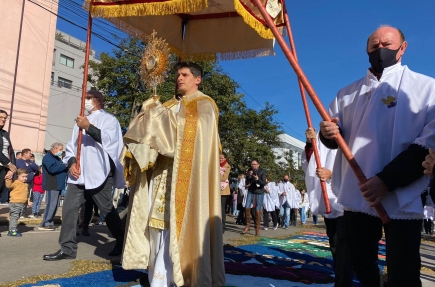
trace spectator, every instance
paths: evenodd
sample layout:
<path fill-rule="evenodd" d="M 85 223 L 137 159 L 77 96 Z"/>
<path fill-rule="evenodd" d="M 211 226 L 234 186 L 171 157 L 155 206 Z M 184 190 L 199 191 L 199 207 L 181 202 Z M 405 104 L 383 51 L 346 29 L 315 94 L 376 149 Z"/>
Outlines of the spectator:
<path fill-rule="evenodd" d="M 42 166 L 39 166 L 39 171 L 35 173 L 35 175 L 33 181 L 33 186 L 32 191 L 33 195 L 32 214 L 31 216 L 30 214 L 30 218 L 35 218 L 40 216 L 40 209 L 43 198 L 45 193 L 42 187 L 43 181 L 43 177 Z"/>
<path fill-rule="evenodd" d="M 225 232 L 226 228 L 226 206 L 227 200 L 230 194 L 230 189 L 229 182 L 228 178 L 230 173 L 231 167 L 228 163 L 227 161 L 227 157 L 225 153 L 220 154 L 220 183 L 221 195 L 222 217 L 222 229 L 223 233 Z"/>
<path fill-rule="evenodd" d="M 243 225 L 247 224 L 246 223 L 245 218 L 245 205 L 246 201 L 247 191 L 245 184 L 245 175 L 241 173 L 238 177 L 238 189 L 237 206 L 239 213 L 236 222 L 236 224 Z"/>
<path fill-rule="evenodd" d="M 262 169 L 257 159 L 253 159 L 251 162 L 251 167 L 248 171 L 246 177 L 246 184 L 248 187 L 248 191 L 245 210 L 246 222 L 246 226 L 242 233 L 242 234 L 246 234 L 250 229 L 251 206 L 255 205 L 255 235 L 258 236 L 260 235 L 260 229 L 261 213 L 263 208 L 264 190 L 264 186 L 267 184 L 266 179 L 266 170 Z"/>
<path fill-rule="evenodd" d="M 61 191 L 65 188 L 65 180 L 67 172 L 67 168 L 60 158 L 63 148 L 63 144 L 56 142 L 51 145 L 51 149 L 45 155 L 42 160 L 42 166 L 43 176 L 42 189 L 46 191 L 46 206 L 43 219 L 41 225 L 38 229 L 42 231 L 54 231 L 54 219 L 58 206 Z"/>
<path fill-rule="evenodd" d="M 19 151 L 17 152 L 16 153 L 16 159 L 20 159 L 22 157 L 22 153 L 23 152 Z"/>
<path fill-rule="evenodd" d="M 434 217 L 434 210 L 433 203 L 430 197 L 431 196 L 427 196 L 426 205 L 425 203 L 424 210 L 424 225 L 425 233 L 431 235 L 432 235 L 433 231 L 432 229 L 432 225 Z"/>
<path fill-rule="evenodd" d="M 2 192 L 2 196 L 0 196 L 2 203 L 6 203 L 8 198 L 8 190 L 4 188 L 5 184 L 5 177 L 11 179 L 13 174 L 16 170 L 16 163 L 14 151 L 10 140 L 9 133 L 3 129 L 6 122 L 8 118 L 7 112 L 3 110 L 0 110 L 0 146 L 1 150 L 0 155 L 0 192 Z"/>
<path fill-rule="evenodd" d="M 233 208 L 233 212 L 232 216 L 237 218 L 239 213 L 239 210 L 237 208 L 238 194 L 238 190 L 236 189 L 233 190 L 232 199 L 233 206 L 232 210 Z"/>
<path fill-rule="evenodd" d="M 38 165 L 30 160 L 32 153 L 30 149 L 27 148 L 22 150 L 22 154 L 21 158 L 16 160 L 16 161 L 17 168 L 23 168 L 27 170 L 28 171 L 27 182 L 26 182 L 28 186 L 29 192 L 29 197 L 32 201 L 32 197 L 31 193 L 33 186 L 33 181 L 34 175 L 39 169 Z M 26 215 L 26 208 L 27 206 L 25 204 L 23 212 L 21 217 L 24 218 Z"/>
<path fill-rule="evenodd" d="M 35 157 L 33 153 L 32 153 L 30 157 L 30 161 L 34 163 L 35 161 Z"/>
<path fill-rule="evenodd" d="M 27 181 L 28 170 L 21 168 L 17 168 L 17 180 L 6 179 L 6 185 L 11 191 L 10 195 L 11 197 L 9 206 L 10 208 L 10 218 L 8 236 L 21 237 L 22 235 L 17 229 L 17 222 L 21 215 L 24 209 L 24 206 L 32 206 L 28 198 L 28 188 L 26 183 Z"/>

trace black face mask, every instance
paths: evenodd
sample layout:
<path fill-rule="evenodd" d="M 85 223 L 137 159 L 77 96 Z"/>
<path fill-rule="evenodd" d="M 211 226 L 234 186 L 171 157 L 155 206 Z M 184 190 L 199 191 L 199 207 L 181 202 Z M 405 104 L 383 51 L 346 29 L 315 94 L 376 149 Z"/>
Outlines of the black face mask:
<path fill-rule="evenodd" d="M 284 179 L 284 182 L 288 182 L 288 180 Z"/>
<path fill-rule="evenodd" d="M 401 47 L 401 45 L 397 50 L 393 50 L 386 48 L 380 48 L 369 53 L 368 52 L 369 57 L 369 61 L 371 64 L 373 70 L 377 73 L 382 74 L 382 73 L 384 69 L 393 65 L 397 63 L 396 56 Z"/>

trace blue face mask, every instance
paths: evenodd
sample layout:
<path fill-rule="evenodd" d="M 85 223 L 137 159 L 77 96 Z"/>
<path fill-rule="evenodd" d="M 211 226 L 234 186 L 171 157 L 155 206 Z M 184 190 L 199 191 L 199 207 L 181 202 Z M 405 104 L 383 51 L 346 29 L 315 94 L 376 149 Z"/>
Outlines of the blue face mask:
<path fill-rule="evenodd" d="M 60 157 L 62 155 L 62 151 L 59 151 L 54 155 Z"/>

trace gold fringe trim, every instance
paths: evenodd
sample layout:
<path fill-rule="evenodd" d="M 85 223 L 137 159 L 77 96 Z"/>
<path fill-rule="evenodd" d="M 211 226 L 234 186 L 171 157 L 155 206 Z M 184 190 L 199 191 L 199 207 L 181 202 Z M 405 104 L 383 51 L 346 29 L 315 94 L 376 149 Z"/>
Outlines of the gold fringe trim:
<path fill-rule="evenodd" d="M 196 12 L 208 8 L 208 0 L 170 0 L 163 2 L 144 3 L 128 4 L 115 4 L 116 2 L 112 5 L 92 5 L 91 11 L 92 17 L 114 18 L 136 16 L 154 16 L 171 15 L 175 14 Z M 87 10 L 89 10 L 90 0 L 86 0 L 84 7 Z"/>
<path fill-rule="evenodd" d="M 240 2 L 242 0 L 234 0 L 234 7 L 237 13 L 243 18 L 244 22 L 256 31 L 262 38 L 269 39 L 273 39 L 274 37 L 272 31 L 266 26 L 262 23 L 258 21 L 255 17 L 251 15 Z"/>
<path fill-rule="evenodd" d="M 72 267 L 68 272 L 64 274 L 50 275 L 38 275 L 27 278 L 22 279 L 12 282 L 0 283 L 0 287 L 17 287 L 26 284 L 32 284 L 37 282 L 61 278 L 69 278 L 86 274 L 103 271 L 110 270 L 113 268 L 111 262 L 107 260 L 76 260 L 71 263 Z"/>

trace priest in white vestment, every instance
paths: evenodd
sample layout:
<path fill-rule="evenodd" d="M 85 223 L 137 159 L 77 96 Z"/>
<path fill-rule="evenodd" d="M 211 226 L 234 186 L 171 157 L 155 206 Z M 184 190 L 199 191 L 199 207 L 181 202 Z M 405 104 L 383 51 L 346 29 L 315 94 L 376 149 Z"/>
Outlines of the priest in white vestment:
<path fill-rule="evenodd" d="M 280 207 L 282 211 L 281 213 L 283 217 L 284 221 L 284 229 L 288 229 L 291 220 L 291 225 L 296 226 L 296 216 L 300 201 L 301 201 L 300 192 L 296 190 L 295 186 L 289 181 L 289 176 L 285 174 L 283 182 L 278 185 L 278 191 L 279 197 Z"/>
<path fill-rule="evenodd" d="M 269 177 L 266 177 L 267 184 L 264 188 L 265 192 L 263 203 L 263 230 L 268 230 L 269 226 L 269 214 L 271 214 L 272 218 L 273 225 L 273 229 L 276 230 L 278 226 L 278 214 L 280 214 L 275 211 L 278 210 L 279 212 L 279 204 L 278 187 L 275 182 L 270 182 Z"/>

